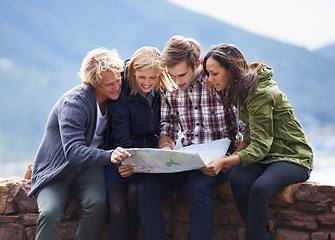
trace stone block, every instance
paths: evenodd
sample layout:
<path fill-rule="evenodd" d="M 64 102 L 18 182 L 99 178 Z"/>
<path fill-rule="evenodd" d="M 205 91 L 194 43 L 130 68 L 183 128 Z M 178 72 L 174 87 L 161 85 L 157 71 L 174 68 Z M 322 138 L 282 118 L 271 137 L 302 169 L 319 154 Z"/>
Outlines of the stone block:
<path fill-rule="evenodd" d="M 59 229 L 59 240 L 73 240 L 75 239 L 75 235 L 77 228 L 77 223 L 72 223 L 66 222 L 68 223 L 61 223 Z"/>
<path fill-rule="evenodd" d="M 0 215 L 0 223 L 15 223 L 19 222 L 22 218 L 22 215 L 13 215 L 15 216 L 7 215 Z"/>
<path fill-rule="evenodd" d="M 30 163 L 28 166 L 28 167 L 26 171 L 24 179 L 31 180 L 32 173 L 33 169 L 33 163 Z"/>
<path fill-rule="evenodd" d="M 13 197 L 21 213 L 36 213 L 38 209 L 36 200 L 34 197 L 30 198 L 26 196 L 29 192 L 31 188 L 31 183 L 29 180 L 23 179 L 22 180 L 14 184 L 13 187 L 12 191 Z"/>
<path fill-rule="evenodd" d="M 296 200 L 304 201 L 309 202 L 313 202 L 328 201 L 332 202 L 335 198 L 335 187 L 333 186 L 322 185 L 310 183 L 306 182 L 308 183 L 302 183 L 297 190 L 296 195 Z"/>
<path fill-rule="evenodd" d="M 329 240 L 330 238 L 330 233 L 324 232 L 314 232 L 312 233 L 311 234 L 311 240 Z"/>
<path fill-rule="evenodd" d="M 283 229 L 277 229 L 276 236 L 275 240 L 310 240 L 310 234 L 307 232 L 295 231 Z"/>
<path fill-rule="evenodd" d="M 35 240 L 37 228 L 36 226 L 29 226 L 31 227 L 26 227 L 25 229 L 27 237 L 27 240 Z"/>
<path fill-rule="evenodd" d="M 166 204 L 162 204 L 162 210 L 163 216 L 165 221 L 172 221 L 174 216 L 174 205 L 172 204 L 168 204 L 164 203 Z"/>
<path fill-rule="evenodd" d="M 26 234 L 25 230 L 23 226 L 18 224 L 1 224 L 0 227 L 0 239 L 7 240 L 26 240 Z"/>
<path fill-rule="evenodd" d="M 26 214 L 28 215 L 24 215 L 23 218 L 23 225 L 36 225 L 37 223 L 38 217 L 39 219 L 39 214 Z"/>
<path fill-rule="evenodd" d="M 15 177 L 13 178 L 8 178 L 6 179 L 0 178 L 0 214 L 4 214 L 5 212 L 6 206 L 6 202 L 8 198 L 9 197 L 13 187 L 13 184 L 21 180 L 21 178 Z"/>
<path fill-rule="evenodd" d="M 295 209 L 299 211 L 306 212 L 322 212 L 326 211 L 329 207 L 331 202 L 330 203 L 330 199 L 329 199 L 325 201 L 313 202 L 297 201 L 294 206 Z"/>
<path fill-rule="evenodd" d="M 7 198 L 5 210 L 5 214 L 12 214 L 19 213 L 20 211 L 13 197 L 14 196 L 10 196 Z"/>
<path fill-rule="evenodd" d="M 244 225 L 244 224 L 242 219 L 237 208 L 233 208 L 230 212 L 230 222 L 235 225 L 245 226 Z"/>
<path fill-rule="evenodd" d="M 212 230 L 212 235 L 211 240 L 239 240 L 238 231 L 237 229 L 233 229 L 221 227 L 213 227 Z"/>
<path fill-rule="evenodd" d="M 189 223 L 189 205 L 185 203 L 180 203 L 182 204 L 178 204 L 177 209 L 177 216 L 176 218 L 177 222 L 184 223 Z"/>
<path fill-rule="evenodd" d="M 189 238 L 189 226 L 186 224 L 177 224 L 179 225 L 175 225 L 173 229 L 173 239 L 188 240 Z"/>
<path fill-rule="evenodd" d="M 225 182 L 217 186 L 216 188 L 220 197 L 223 202 L 230 202 L 234 203 L 235 202 L 233 196 L 230 186 L 230 182 L 228 181 Z"/>
<path fill-rule="evenodd" d="M 301 183 L 296 183 L 298 184 L 293 184 L 286 187 L 281 190 L 277 191 L 273 196 L 272 195 L 269 201 L 269 204 L 273 206 L 287 207 L 292 206 L 295 202 L 295 194 L 297 190 Z"/>
<path fill-rule="evenodd" d="M 214 206 L 213 209 L 213 225 L 228 225 L 229 223 L 229 217 L 227 209 L 225 209 L 219 208 Z"/>
<path fill-rule="evenodd" d="M 321 226 L 326 228 L 330 228 L 335 229 L 335 214 L 321 214 L 317 216 L 317 220 L 319 221 Z"/>
<path fill-rule="evenodd" d="M 294 211 L 288 210 L 282 210 L 277 212 L 277 226 L 286 227 L 291 227 L 299 229 L 310 230 L 316 230 L 318 227 L 316 220 L 316 216 L 311 215 L 309 214 L 305 214 Z"/>

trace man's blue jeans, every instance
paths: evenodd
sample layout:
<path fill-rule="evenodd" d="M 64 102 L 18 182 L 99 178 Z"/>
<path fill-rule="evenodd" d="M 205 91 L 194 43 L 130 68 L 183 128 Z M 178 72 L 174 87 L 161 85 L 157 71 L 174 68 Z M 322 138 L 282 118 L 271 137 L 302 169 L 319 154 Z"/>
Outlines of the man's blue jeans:
<path fill-rule="evenodd" d="M 76 193 L 80 200 L 83 208 L 83 212 L 76 233 L 76 239 L 85 240 L 95 240 L 100 239 L 107 209 L 106 204 L 106 194 L 103 169 L 99 167 L 84 167 L 76 166 L 74 171 L 72 173 L 60 178 L 52 183 L 44 187 L 37 195 L 37 201 L 40 215 L 37 224 L 36 240 L 58 240 L 58 230 L 60 223 L 64 216 L 64 213 L 70 189 L 72 189 Z"/>
<path fill-rule="evenodd" d="M 166 174 L 149 174 L 144 177 L 140 183 L 138 189 L 139 205 L 139 209 L 144 240 L 162 240 L 166 239 L 165 225 L 160 202 L 160 197 L 172 190 L 180 187 L 184 184 L 187 183 L 190 211 L 190 240 L 210 240 L 211 238 L 212 223 L 213 217 L 213 208 L 210 190 L 214 187 L 230 179 L 231 176 L 235 168 L 231 168 L 226 174 L 221 172 L 216 176 L 209 176 L 204 174 L 198 170 L 178 173 Z"/>

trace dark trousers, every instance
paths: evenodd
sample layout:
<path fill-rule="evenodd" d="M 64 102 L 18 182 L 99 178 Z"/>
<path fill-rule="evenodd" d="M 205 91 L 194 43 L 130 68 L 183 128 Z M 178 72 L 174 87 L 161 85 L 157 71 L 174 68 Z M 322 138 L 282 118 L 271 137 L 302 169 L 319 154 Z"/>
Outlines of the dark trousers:
<path fill-rule="evenodd" d="M 210 176 L 206 175 L 199 170 L 189 171 L 189 172 L 157 174 L 149 174 L 144 177 L 140 183 L 138 188 L 139 206 L 140 217 L 142 226 L 144 240 L 162 240 L 166 239 L 165 225 L 159 197 L 172 190 L 180 187 L 184 184 L 187 183 L 190 211 L 190 240 L 210 240 L 211 236 L 213 213 L 212 198 L 211 200 L 210 190 L 214 187 L 224 182 L 229 180 L 235 168 L 231 168 L 226 174 L 221 172 L 215 176 Z"/>
<path fill-rule="evenodd" d="M 282 161 L 269 164 L 265 164 L 255 163 L 245 167 L 239 165 L 235 171 L 231 179 L 231 188 L 237 207 L 246 226 L 245 239 L 248 240 L 261 240 L 268 220 L 269 204 L 268 206 L 269 199 L 275 192 L 291 184 L 306 181 L 309 177 L 304 167 L 291 163 Z"/>

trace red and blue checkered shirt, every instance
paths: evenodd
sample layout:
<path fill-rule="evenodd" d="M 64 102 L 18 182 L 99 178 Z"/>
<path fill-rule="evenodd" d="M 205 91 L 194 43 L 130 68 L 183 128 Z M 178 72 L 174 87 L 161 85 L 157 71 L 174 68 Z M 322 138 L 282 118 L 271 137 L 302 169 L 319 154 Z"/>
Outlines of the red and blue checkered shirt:
<path fill-rule="evenodd" d="M 206 87 L 206 77 L 203 71 L 202 71 L 196 80 L 193 86 L 191 86 L 185 91 L 178 89 L 171 92 L 165 91 L 167 92 L 162 93 L 161 108 L 161 135 L 167 135 L 176 142 L 178 138 L 178 132 L 181 131 L 183 135 L 181 139 L 182 146 L 187 146 L 193 144 L 199 144 L 223 138 L 228 138 L 231 140 L 231 144 L 227 154 L 230 154 L 235 150 L 239 143 L 235 138 L 237 131 L 237 110 L 233 105 L 226 109 L 224 107 L 219 96 L 216 92 L 212 95 Z M 240 120 L 240 129 L 244 130 L 245 126 Z"/>

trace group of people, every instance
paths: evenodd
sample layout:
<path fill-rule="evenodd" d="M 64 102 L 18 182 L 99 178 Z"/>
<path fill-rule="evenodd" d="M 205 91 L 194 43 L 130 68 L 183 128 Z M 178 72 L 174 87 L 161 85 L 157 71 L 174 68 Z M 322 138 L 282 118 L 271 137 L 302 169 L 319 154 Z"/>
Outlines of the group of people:
<path fill-rule="evenodd" d="M 166 240 L 165 225 L 160 200 L 162 196 L 186 184 L 189 198 L 190 239 L 211 240 L 213 209 L 210 189 L 229 180 L 237 208 L 245 224 L 245 240 L 273 239 L 268 227 L 268 201 L 272 194 L 288 185 L 307 180 L 313 167 L 313 154 L 291 105 L 272 78 L 274 73 L 270 67 L 260 62 L 248 64 L 240 50 L 232 44 L 221 44 L 212 48 L 202 60 L 200 44 L 196 40 L 177 35 L 168 40 L 162 53 L 156 47 L 143 47 L 137 50 L 130 60 L 122 61 L 115 50 L 97 48 L 89 52 L 83 61 L 79 74 L 83 83 L 64 94 L 52 109 L 47 124 L 45 134 L 35 159 L 32 178 L 32 188 L 28 195 L 36 197 L 39 210 L 36 239 L 58 239 L 58 228 L 63 217 L 69 192 L 71 188 L 79 197 L 83 210 L 76 234 L 76 239 L 100 239 L 107 211 L 109 218 L 109 239 L 122 240 L 138 240 L 138 230 L 141 225 L 144 240 Z M 131 165 L 122 164 L 123 160 L 130 157 L 127 148 L 154 148 L 174 150 L 180 131 L 182 135 L 181 144 L 185 146 L 227 138 L 232 141 L 226 154 L 212 161 L 200 169 L 176 173 L 146 174 L 133 173 L 134 169 Z"/>

